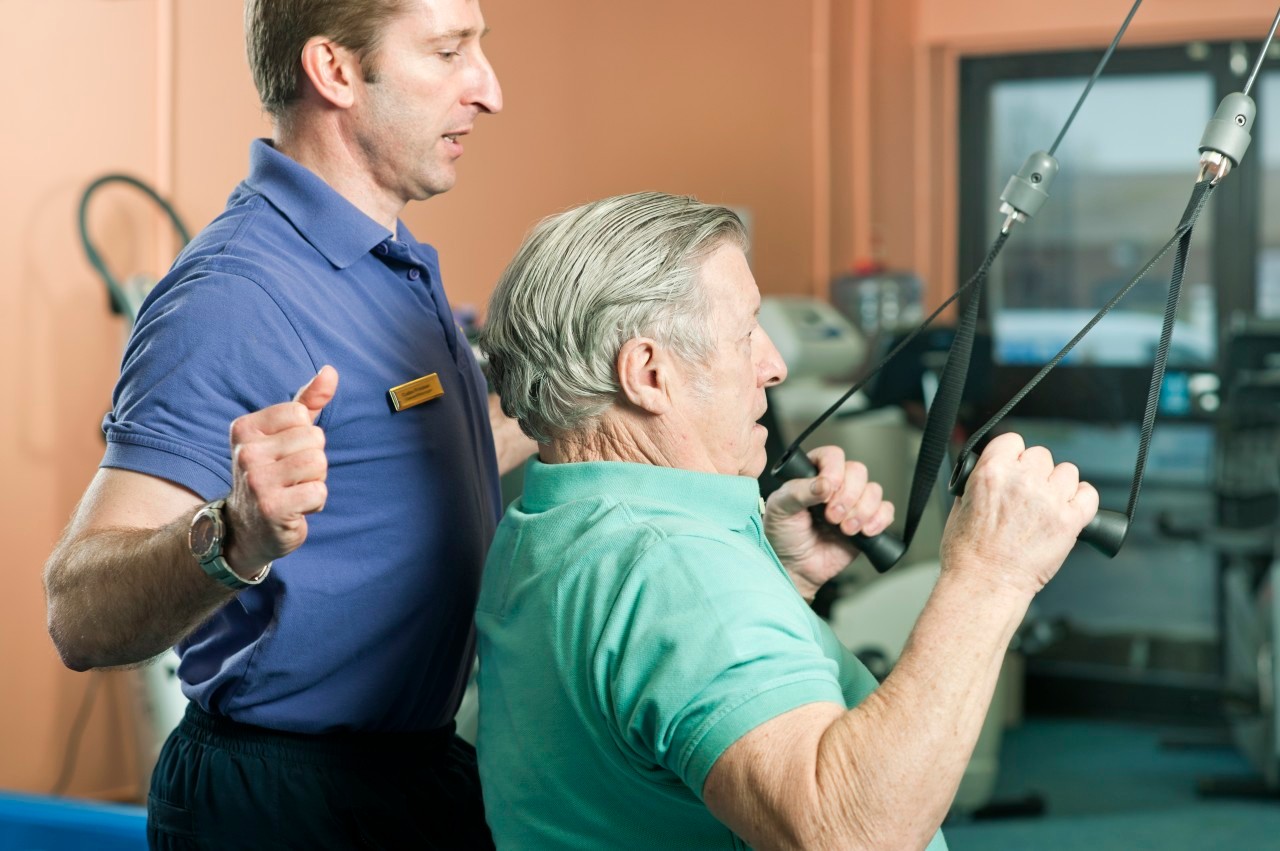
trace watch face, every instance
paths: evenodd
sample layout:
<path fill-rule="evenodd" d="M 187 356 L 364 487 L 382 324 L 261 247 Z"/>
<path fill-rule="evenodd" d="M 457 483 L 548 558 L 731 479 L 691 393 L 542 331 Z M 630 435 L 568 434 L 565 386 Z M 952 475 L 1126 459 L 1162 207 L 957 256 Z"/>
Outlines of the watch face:
<path fill-rule="evenodd" d="M 198 560 L 203 561 L 209 556 L 213 554 L 215 549 L 220 543 L 221 524 L 214 514 L 206 508 L 198 513 L 194 519 L 190 528 L 189 541 L 191 551 Z"/>

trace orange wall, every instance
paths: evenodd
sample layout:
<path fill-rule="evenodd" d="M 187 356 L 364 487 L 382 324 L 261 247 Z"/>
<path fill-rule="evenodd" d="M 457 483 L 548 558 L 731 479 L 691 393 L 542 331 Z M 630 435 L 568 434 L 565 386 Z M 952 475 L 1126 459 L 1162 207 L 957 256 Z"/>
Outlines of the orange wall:
<path fill-rule="evenodd" d="M 1002 0 L 811 0 L 783 4 L 770 0 L 483 0 L 493 32 L 486 45 L 505 87 L 507 110 L 477 124 L 454 192 L 406 211 L 416 235 L 439 246 L 453 302 L 482 305 L 492 282 L 530 225 L 549 212 L 596 196 L 640 189 L 661 189 L 747 207 L 755 218 L 755 271 L 765 293 L 822 292 L 829 272 L 869 255 L 922 272 L 935 302 L 955 284 L 955 67 L 964 53 L 1104 45 L 1128 9 L 1128 0 L 1080 0 L 1072 4 Z M 169 193 L 193 229 L 208 223 L 246 167 L 248 140 L 267 132 L 243 59 L 240 3 L 233 0 L 0 0 L 11 72 L 0 139 L 0 398 L 0 581 L 0 787 L 40 792 L 52 787 L 87 677 L 62 670 L 45 634 L 40 568 L 102 454 L 98 426 L 118 367 L 123 323 L 107 314 L 101 285 L 82 258 L 72 217 L 82 188 L 103 171 L 130 170 Z M 127 795 L 137 786 L 126 675 L 112 674 L 94 709 L 70 791 L 78 794 Z M 1275 9 L 1260 0 L 1221 0 L 1210 7 L 1184 0 L 1146 4 L 1131 29 L 1130 43 L 1260 36 Z M 173 251 L 145 207 L 119 192 L 96 203 L 93 227 L 118 270 L 155 270 Z"/>
<path fill-rule="evenodd" d="M 148 3 L 0 0 L 0 18 L 8 22 L 6 95 L 0 135 L 0 359 L 0 574 L 6 590 L 0 600 L 0 786 L 40 791 L 51 788 L 86 678 L 63 671 L 44 632 L 43 600 L 39 577 L 42 563 L 89 477 L 102 447 L 96 424 L 107 407 L 122 333 L 121 323 L 106 317 L 102 288 L 95 284 L 80 255 L 72 222 L 80 191 L 92 177 L 109 168 L 148 173 L 155 158 L 155 14 Z M 100 697 L 88 734 L 95 752 L 84 756 L 75 788 L 110 791 L 129 784 L 135 770 L 121 742 L 128 734 L 117 710 L 121 695 L 114 677 Z M 135 222 L 127 209 L 100 220 L 102 238 L 127 242 Z M 146 244 L 116 254 L 121 263 L 138 262 Z"/>
<path fill-rule="evenodd" d="M 485 46 L 504 86 L 506 108 L 500 116 L 480 119 L 460 168 L 459 186 L 449 194 L 411 208 L 406 216 L 417 234 L 440 247 L 447 284 L 455 301 L 483 305 L 490 287 L 532 223 L 548 213 L 603 195 L 648 189 L 690 194 L 752 210 L 756 236 L 754 261 L 762 286 L 775 291 L 808 291 L 812 285 L 811 70 L 807 59 L 812 29 L 808 2 L 789 5 L 784 16 L 773 0 L 652 0 L 623 3 L 528 2 L 524 0 L 485 0 L 485 14 L 493 30 Z"/>

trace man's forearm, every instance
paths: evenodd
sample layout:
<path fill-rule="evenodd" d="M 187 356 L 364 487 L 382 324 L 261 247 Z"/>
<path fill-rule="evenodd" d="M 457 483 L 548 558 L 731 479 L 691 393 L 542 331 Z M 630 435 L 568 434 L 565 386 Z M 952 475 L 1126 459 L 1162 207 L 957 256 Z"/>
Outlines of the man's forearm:
<path fill-rule="evenodd" d="M 857 838 L 868 847 L 923 847 L 937 829 L 948 810 L 979 735 L 1011 637 L 1024 616 L 1031 597 L 997 587 L 980 576 L 944 572 L 894 671 L 866 701 L 837 719 L 824 734 L 819 743 L 816 773 L 821 812 L 836 818 L 835 833 Z"/>
<path fill-rule="evenodd" d="M 190 517 L 185 514 L 160 529 L 104 529 L 63 542 L 52 555 L 45 569 L 49 632 L 65 665 L 76 670 L 136 664 L 158 655 L 191 632 L 231 598 L 232 592 L 206 577 L 191 554 L 186 540 Z"/>

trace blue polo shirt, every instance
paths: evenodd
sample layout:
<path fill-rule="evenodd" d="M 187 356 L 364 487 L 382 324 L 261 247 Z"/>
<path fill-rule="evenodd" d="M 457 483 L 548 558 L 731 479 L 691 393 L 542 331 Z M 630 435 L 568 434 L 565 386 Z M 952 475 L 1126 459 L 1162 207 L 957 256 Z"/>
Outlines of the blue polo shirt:
<path fill-rule="evenodd" d="M 473 614 L 483 561 L 501 506 L 484 379 L 451 314 L 441 284 L 437 253 L 399 226 L 395 238 L 303 167 L 260 140 L 252 144 L 250 176 L 232 193 L 225 211 L 191 242 L 141 308 L 104 427 L 108 444 L 102 466 L 132 470 L 175 482 L 211 501 L 231 490 L 228 426 L 238 416 L 290 399 L 326 363 L 341 375 L 336 396 L 317 421 L 326 433 L 329 495 L 324 511 L 308 518 L 308 539 L 298 551 L 279 561 L 264 584 L 243 591 L 178 647 L 184 692 L 206 710 L 246 723 L 294 732 L 423 730 L 444 725 L 456 711 L 474 652 Z M 388 388 L 437 372 L 443 396 L 396 413 L 389 402 Z"/>

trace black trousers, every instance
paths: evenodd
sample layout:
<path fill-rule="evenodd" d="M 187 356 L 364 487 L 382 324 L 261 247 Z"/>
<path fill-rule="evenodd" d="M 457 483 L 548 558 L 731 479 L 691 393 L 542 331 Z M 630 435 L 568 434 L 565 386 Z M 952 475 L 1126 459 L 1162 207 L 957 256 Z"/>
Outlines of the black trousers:
<path fill-rule="evenodd" d="M 493 843 L 485 823 L 474 749 L 454 735 L 453 726 L 425 733 L 359 733 L 316 736 L 282 733 L 214 717 L 192 703 L 184 719 L 164 745 L 152 778 L 148 806 L 148 841 L 154 850 L 203 849 L 493 849 Z"/>

